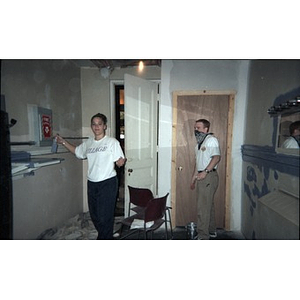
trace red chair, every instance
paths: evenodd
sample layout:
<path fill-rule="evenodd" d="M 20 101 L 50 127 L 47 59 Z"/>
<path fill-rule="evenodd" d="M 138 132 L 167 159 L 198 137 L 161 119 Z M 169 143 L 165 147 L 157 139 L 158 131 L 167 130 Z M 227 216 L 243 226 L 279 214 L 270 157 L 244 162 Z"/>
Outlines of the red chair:
<path fill-rule="evenodd" d="M 150 189 L 144 188 L 138 188 L 130 186 L 128 186 L 129 192 L 129 201 L 128 218 L 130 215 L 130 211 L 132 210 L 142 218 L 144 214 L 145 209 L 149 201 L 154 198 L 152 193 Z M 132 204 L 134 205 L 132 208 Z"/>
<path fill-rule="evenodd" d="M 145 211 L 148 201 L 154 198 L 153 194 L 151 190 L 146 188 L 140 188 L 129 186 L 128 185 L 129 193 L 129 202 L 128 217 L 130 217 L 130 212 L 132 211 L 137 214 L 135 217 L 137 219 L 143 219 Z M 173 230 L 172 226 L 170 210 L 172 209 L 170 206 L 166 206 L 165 217 L 166 227 L 168 222 L 169 224 L 170 228 L 171 240 L 173 237 Z"/>
<path fill-rule="evenodd" d="M 166 240 L 168 238 L 167 223 L 164 218 L 166 213 L 166 204 L 169 193 L 167 193 L 164 197 L 154 198 L 149 201 L 148 202 L 143 214 L 137 214 L 128 217 L 121 221 L 123 228 L 123 224 L 130 227 L 136 219 L 142 221 L 141 226 L 133 229 L 131 229 L 129 233 L 122 237 L 122 227 L 121 229 L 121 235 L 120 239 L 124 239 L 136 232 L 139 234 L 142 232 L 144 233 L 144 238 L 147 239 L 150 232 L 151 236 L 151 240 L 153 237 L 153 233 L 156 229 L 160 228 L 163 223 L 165 223 Z"/>

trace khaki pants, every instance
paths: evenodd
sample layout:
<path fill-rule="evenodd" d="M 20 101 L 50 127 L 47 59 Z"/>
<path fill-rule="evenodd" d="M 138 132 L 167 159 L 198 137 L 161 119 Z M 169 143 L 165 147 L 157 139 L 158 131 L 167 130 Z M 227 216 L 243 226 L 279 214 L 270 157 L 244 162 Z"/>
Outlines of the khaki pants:
<path fill-rule="evenodd" d="M 197 224 L 198 238 L 205 239 L 209 239 L 209 232 L 216 232 L 215 217 L 214 196 L 218 186 L 219 181 L 219 177 L 217 171 L 207 173 L 207 175 L 203 181 L 197 181 L 197 211 L 198 215 Z"/>

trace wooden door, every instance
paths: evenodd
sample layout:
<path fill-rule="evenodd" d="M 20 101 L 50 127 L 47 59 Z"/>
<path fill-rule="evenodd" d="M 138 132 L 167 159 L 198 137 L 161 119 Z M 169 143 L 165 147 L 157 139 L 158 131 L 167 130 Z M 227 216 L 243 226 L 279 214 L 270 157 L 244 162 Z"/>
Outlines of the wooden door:
<path fill-rule="evenodd" d="M 157 138 L 158 84 L 153 82 L 142 79 L 131 75 L 125 74 L 124 78 L 125 82 L 125 105 L 124 109 L 125 113 L 125 153 L 127 160 L 125 167 L 125 216 L 128 216 L 128 210 L 129 196 L 128 185 L 138 187 L 149 188 L 156 196 L 157 188 Z"/>
<path fill-rule="evenodd" d="M 231 149 L 231 126 L 232 112 L 230 112 L 232 105 L 231 100 L 233 100 L 232 95 L 224 94 L 200 94 L 186 95 L 176 95 L 175 100 L 173 135 L 173 161 L 174 165 L 173 174 L 173 184 L 176 190 L 172 195 L 173 203 L 175 202 L 175 211 L 173 215 L 176 226 L 184 226 L 190 222 L 197 222 L 196 190 L 191 191 L 190 186 L 191 177 L 195 162 L 195 150 L 196 140 L 194 134 L 194 126 L 197 119 L 203 118 L 209 120 L 211 124 L 210 130 L 219 140 L 221 152 L 221 160 L 218 167 L 219 179 L 219 186 L 215 195 L 216 224 L 217 228 L 226 228 L 226 208 L 228 205 L 229 188 L 227 172 L 228 172 L 228 149 Z"/>

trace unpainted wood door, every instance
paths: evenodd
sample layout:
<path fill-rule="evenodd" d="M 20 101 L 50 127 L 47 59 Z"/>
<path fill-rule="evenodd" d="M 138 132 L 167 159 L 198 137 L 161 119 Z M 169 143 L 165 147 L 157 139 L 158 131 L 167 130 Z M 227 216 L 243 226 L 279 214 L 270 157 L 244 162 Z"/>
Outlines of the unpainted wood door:
<path fill-rule="evenodd" d="M 190 184 L 195 162 L 195 152 L 196 140 L 194 134 L 194 126 L 197 119 L 203 118 L 209 120 L 211 124 L 210 130 L 219 140 L 221 152 L 221 160 L 218 167 L 219 181 L 219 185 L 215 197 L 216 224 L 218 228 L 225 228 L 225 197 L 227 193 L 226 188 L 226 166 L 228 131 L 229 95 L 179 95 L 177 98 L 177 111 L 175 128 L 176 136 L 176 144 L 173 150 L 173 160 L 175 157 L 175 171 L 176 193 L 175 197 L 176 201 L 175 218 L 176 226 L 184 226 L 190 222 L 197 222 L 196 190 L 190 190 Z"/>

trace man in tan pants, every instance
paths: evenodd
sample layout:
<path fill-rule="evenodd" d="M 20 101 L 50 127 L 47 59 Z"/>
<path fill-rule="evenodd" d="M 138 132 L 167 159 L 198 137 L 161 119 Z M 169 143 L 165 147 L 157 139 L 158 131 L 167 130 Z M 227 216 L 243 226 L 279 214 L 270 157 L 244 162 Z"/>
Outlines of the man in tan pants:
<path fill-rule="evenodd" d="M 197 210 L 198 216 L 197 223 L 198 239 L 208 240 L 211 237 L 217 237 L 215 221 L 214 200 L 214 195 L 217 189 L 219 180 L 217 170 L 217 166 L 221 158 L 220 153 L 219 141 L 214 137 L 212 133 L 209 133 L 210 123 L 207 119 L 198 119 L 195 124 L 195 135 L 197 140 L 197 144 L 195 148 L 196 160 L 195 166 L 191 182 L 191 189 L 195 189 L 196 183 L 197 181 Z"/>

